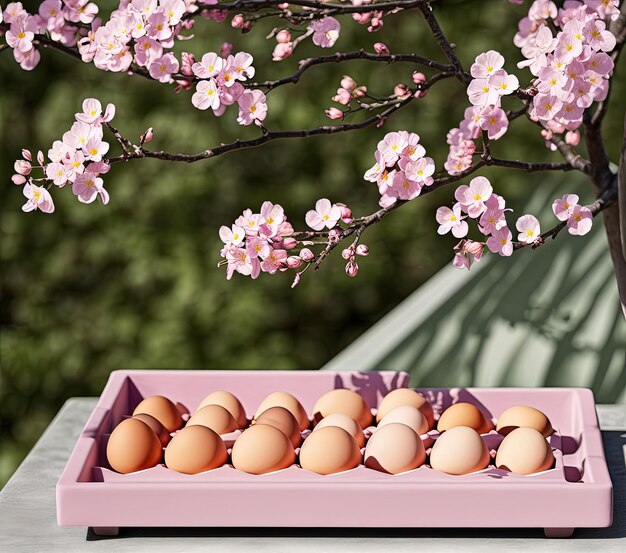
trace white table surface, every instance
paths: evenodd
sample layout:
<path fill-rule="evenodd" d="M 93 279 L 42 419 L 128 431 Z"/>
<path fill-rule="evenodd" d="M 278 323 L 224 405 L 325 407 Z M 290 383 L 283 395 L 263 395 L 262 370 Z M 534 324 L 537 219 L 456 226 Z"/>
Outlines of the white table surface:
<path fill-rule="evenodd" d="M 118 552 L 163 551 L 167 552 L 216 551 L 270 553 L 310 551 L 331 552 L 380 552 L 495 551 L 501 552 L 542 551 L 626 551 L 626 405 L 599 405 L 598 411 L 609 468 L 614 488 L 614 525 L 609 529 L 578 529 L 570 539 L 545 539 L 542 529 L 320 529 L 313 528 L 275 529 L 212 529 L 208 528 L 162 529 L 147 528 L 121 529 L 118 537 L 103 539 L 84 527 L 60 528 L 56 525 L 55 486 L 80 432 L 96 402 L 96 398 L 71 398 L 66 403 L 8 483 L 0 492 L 0 550 L 8 553 L 33 552 L 86 552 L 95 551 Z"/>

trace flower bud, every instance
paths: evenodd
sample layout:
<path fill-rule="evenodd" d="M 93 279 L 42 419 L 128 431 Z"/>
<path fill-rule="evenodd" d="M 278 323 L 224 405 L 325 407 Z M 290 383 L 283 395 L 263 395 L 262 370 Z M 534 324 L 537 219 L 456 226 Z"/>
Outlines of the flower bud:
<path fill-rule="evenodd" d="M 15 172 L 21 175 L 26 176 L 30 174 L 31 170 L 31 165 L 29 161 L 23 160 L 16 160 L 14 164 L 14 168 Z"/>
<path fill-rule="evenodd" d="M 341 255 L 344 260 L 350 260 L 354 255 L 354 251 L 352 246 L 350 246 L 350 247 L 343 250 L 342 251 Z"/>
<path fill-rule="evenodd" d="M 387 46 L 383 43 L 379 42 L 374 44 L 374 49 L 377 54 L 382 55 L 389 55 L 390 53 Z"/>
<path fill-rule="evenodd" d="M 25 183 L 26 181 L 26 177 L 23 177 L 25 176 L 18 174 L 14 174 L 11 179 L 13 183 L 17 185 L 21 185 Z"/>
<path fill-rule="evenodd" d="M 286 29 L 281 29 L 276 35 L 276 39 L 278 43 L 287 43 L 291 42 L 292 39 L 290 31 Z"/>
<path fill-rule="evenodd" d="M 332 98 L 332 100 L 343 105 L 348 105 L 352 99 L 351 93 L 347 90 L 343 88 L 339 88 L 336 95 Z"/>
<path fill-rule="evenodd" d="M 40 149 L 37 154 L 37 160 L 40 165 L 44 165 L 44 162 L 45 160 L 43 152 Z"/>
<path fill-rule="evenodd" d="M 232 43 L 228 42 L 223 42 L 221 45 L 220 51 L 220 55 L 221 57 L 226 58 L 230 55 L 231 55 L 233 47 Z"/>
<path fill-rule="evenodd" d="M 579 145 L 581 137 L 579 131 L 575 130 L 577 131 L 568 131 L 565 136 L 565 142 L 569 145 L 574 147 Z"/>
<path fill-rule="evenodd" d="M 181 55 L 182 64 L 181 67 L 181 74 L 188 76 L 193 76 L 192 66 L 195 62 L 195 57 L 192 53 L 186 52 L 182 52 Z"/>
<path fill-rule="evenodd" d="M 304 248 L 300 251 L 299 255 L 302 260 L 306 262 L 312 261 L 315 257 L 314 253 L 308 248 Z"/>
<path fill-rule="evenodd" d="M 278 43 L 275 47 L 272 54 L 272 61 L 282 61 L 290 56 L 293 52 L 293 46 L 291 42 L 285 43 Z"/>
<path fill-rule="evenodd" d="M 288 249 L 292 249 L 297 246 L 297 242 L 296 238 L 288 237 L 283 240 L 283 249 L 290 250 Z"/>
<path fill-rule="evenodd" d="M 334 228 L 329 231 L 328 235 L 328 239 L 331 244 L 333 244 L 337 243 L 340 239 L 343 233 L 342 229 Z"/>
<path fill-rule="evenodd" d="M 351 92 L 355 89 L 357 85 L 355 81 L 350 76 L 346 75 L 344 75 L 341 81 L 340 85 L 341 87 L 349 92 Z"/>
<path fill-rule="evenodd" d="M 241 29 L 243 34 L 245 34 L 251 31 L 251 29 L 252 25 L 250 21 L 245 21 Z"/>
<path fill-rule="evenodd" d="M 31 160 L 32 162 L 32 155 L 30 151 L 26 149 L 22 149 L 22 155 L 24 159 L 30 162 Z"/>
<path fill-rule="evenodd" d="M 357 276 L 359 268 L 357 263 L 355 262 L 350 261 L 346 264 L 345 271 L 347 275 L 347 276 L 352 277 L 352 278 Z"/>
<path fill-rule="evenodd" d="M 294 280 L 291 286 L 292 289 L 299 284 L 299 283 L 301 279 L 301 273 L 296 273 Z"/>
<path fill-rule="evenodd" d="M 287 221 L 285 221 L 279 225 L 277 230 L 277 234 L 280 236 L 287 236 L 293 234 L 294 230 L 293 226 Z"/>
<path fill-rule="evenodd" d="M 408 95 L 410 91 L 409 90 L 406 84 L 400 83 L 394 87 L 394 91 L 393 92 L 394 96 L 398 98 L 402 98 Z"/>
<path fill-rule="evenodd" d="M 415 84 L 420 84 L 426 82 L 426 77 L 423 73 L 418 71 L 414 71 L 412 75 L 412 79 Z"/>
<path fill-rule="evenodd" d="M 237 29 L 242 29 L 244 25 L 245 21 L 244 16 L 241 14 L 237 14 L 232 18 L 231 23 L 231 27 Z"/>
<path fill-rule="evenodd" d="M 279 9 L 284 10 L 288 9 L 289 5 L 289 3 L 280 3 L 282 4 L 278 4 L 277 7 Z"/>
<path fill-rule="evenodd" d="M 369 249 L 366 245 L 362 244 L 358 244 L 356 250 L 356 254 L 360 256 L 367 256 L 369 253 Z"/>
<path fill-rule="evenodd" d="M 150 126 L 140 137 L 140 145 L 142 145 L 151 141 L 152 140 L 154 135 L 152 126 L 151 128 Z"/>
<path fill-rule="evenodd" d="M 325 111 L 326 116 L 330 119 L 334 119 L 333 120 L 342 118 L 344 114 L 343 113 L 340 109 L 332 107 L 331 107 L 326 110 Z"/>
<path fill-rule="evenodd" d="M 296 269 L 300 267 L 302 263 L 302 259 L 298 256 L 291 256 L 286 259 L 287 266 L 288 268 L 292 269 Z"/>

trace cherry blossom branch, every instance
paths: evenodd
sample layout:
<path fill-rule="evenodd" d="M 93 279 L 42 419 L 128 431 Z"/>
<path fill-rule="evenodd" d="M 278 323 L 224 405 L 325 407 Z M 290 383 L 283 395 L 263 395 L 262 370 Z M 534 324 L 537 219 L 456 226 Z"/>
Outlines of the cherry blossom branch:
<path fill-rule="evenodd" d="M 441 64 L 433 60 L 414 54 L 380 54 L 367 52 L 363 50 L 353 52 L 337 53 L 332 55 L 309 58 L 300 61 L 298 70 L 291 75 L 283 78 L 271 81 L 263 81 L 249 84 L 253 87 L 263 87 L 271 90 L 279 86 L 290 83 L 294 84 L 298 82 L 305 71 L 315 66 L 326 63 L 338 63 L 353 60 L 364 60 L 376 62 L 390 63 L 399 62 L 410 62 L 414 63 L 438 70 L 447 75 L 454 75 L 455 68 L 453 66 Z"/>
<path fill-rule="evenodd" d="M 287 3 L 291 6 L 295 6 L 322 11 L 326 14 L 342 14 L 365 13 L 373 11 L 378 11 L 387 12 L 397 10 L 406 10 L 428 4 L 431 0 L 405 0 L 375 1 L 369 4 L 357 5 L 329 2 L 310 0 L 295 0 Z M 268 8 L 275 8 L 280 5 L 286 3 L 279 0 L 235 0 L 231 2 L 224 2 L 216 4 L 205 4 L 201 2 L 197 4 L 200 9 L 234 11 L 255 11 Z"/>

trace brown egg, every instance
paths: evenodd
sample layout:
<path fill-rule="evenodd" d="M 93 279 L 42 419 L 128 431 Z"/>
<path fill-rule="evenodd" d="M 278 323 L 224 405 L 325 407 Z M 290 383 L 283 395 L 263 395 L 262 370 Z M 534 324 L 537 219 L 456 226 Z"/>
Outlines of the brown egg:
<path fill-rule="evenodd" d="M 464 402 L 460 402 L 452 405 L 445 410 L 440 417 L 437 426 L 438 432 L 443 432 L 458 426 L 466 426 L 474 429 L 480 434 L 484 434 L 490 432 L 493 428 L 492 422 L 485 417 L 478 407 L 472 404 Z"/>
<path fill-rule="evenodd" d="M 154 417 L 147 414 L 141 413 L 133 416 L 132 418 L 140 420 L 149 426 L 152 430 L 157 436 L 162 446 L 166 446 L 169 442 L 171 438 L 170 434 L 166 428 Z"/>
<path fill-rule="evenodd" d="M 184 474 L 195 474 L 220 467 L 227 462 L 228 456 L 225 444 L 216 432 L 202 425 L 194 425 L 183 429 L 176 433 L 165 450 L 165 463 L 168 468 Z"/>
<path fill-rule="evenodd" d="M 183 425 L 183 420 L 175 404 L 163 396 L 155 395 L 142 400 L 133 412 L 133 416 L 140 414 L 147 414 L 152 416 L 158 420 L 170 433 L 180 429 Z"/>
<path fill-rule="evenodd" d="M 346 431 L 341 428 L 333 426 L 329 426 L 313 432 L 306 438 L 301 448 L 299 457 L 301 468 L 320 474 L 326 475 L 348 470 L 357 467 L 362 459 L 360 451 L 354 438 Z"/>
<path fill-rule="evenodd" d="M 364 461 L 365 466 L 385 473 L 396 474 L 415 469 L 422 465 L 426 459 L 426 452 L 422 441 L 417 433 L 407 425 L 399 423 L 389 423 L 383 427 L 379 427 L 369 439 L 365 450 Z"/>
<path fill-rule="evenodd" d="M 271 407 L 282 407 L 291 412 L 298 422 L 300 431 L 307 429 L 311 425 L 304 407 L 295 397 L 289 393 L 280 391 L 269 394 L 260 404 L 255 414 L 256 417 Z"/>
<path fill-rule="evenodd" d="M 356 421 L 344 413 L 332 413 L 320 421 L 313 430 L 313 432 L 325 427 L 332 426 L 341 428 L 348 432 L 355 440 L 359 449 L 365 446 L 365 437 L 362 429 Z"/>
<path fill-rule="evenodd" d="M 187 423 L 186 427 L 197 425 L 204 426 L 214 431 L 218 434 L 224 434 L 238 430 L 238 425 L 236 421 L 228 410 L 220 405 L 206 405 L 194 413 Z"/>
<path fill-rule="evenodd" d="M 425 434 L 429 429 L 429 425 L 427 420 L 421 412 L 415 407 L 408 405 L 401 405 L 396 407 L 387 413 L 378 424 L 378 429 L 392 423 L 399 423 L 407 425 L 411 428 L 418 434 Z"/>
<path fill-rule="evenodd" d="M 282 407 L 271 407 L 255 418 L 255 424 L 264 424 L 273 426 L 283 432 L 291 442 L 294 448 L 299 447 L 302 442 L 302 439 L 298 422 L 291 412 Z"/>
<path fill-rule="evenodd" d="M 376 421 L 379 422 L 394 408 L 401 405 L 410 405 L 418 409 L 425 417 L 428 422 L 429 429 L 434 427 L 434 416 L 431 404 L 419 393 L 414 390 L 407 388 L 399 388 L 389 392 L 382 400 L 378 407 Z"/>
<path fill-rule="evenodd" d="M 247 424 L 247 419 L 245 411 L 240 401 L 232 393 L 225 391 L 215 391 L 208 395 L 202 400 L 197 409 L 196 412 L 207 405 L 220 405 L 230 412 L 237 423 L 238 428 L 245 428 Z"/>
<path fill-rule="evenodd" d="M 370 408 L 361 395 L 354 391 L 347 389 L 334 389 L 321 396 L 317 401 L 313 409 L 313 416 L 314 420 L 319 420 L 333 413 L 343 413 L 349 416 L 353 419 L 363 428 L 369 427 L 372 422 L 372 416 Z"/>
<path fill-rule="evenodd" d="M 231 457 L 233 465 L 236 469 L 253 474 L 263 474 L 287 468 L 295 462 L 295 451 L 289 439 L 277 427 L 257 423 L 244 431 L 237 439 L 233 447 Z"/>
<path fill-rule="evenodd" d="M 550 436 L 554 431 L 549 420 L 546 415 L 534 407 L 521 405 L 511 407 L 505 410 L 498 418 L 496 428 L 497 432 L 505 436 L 517 427 L 528 427 L 533 428 L 540 432 L 545 437 Z"/>
<path fill-rule="evenodd" d="M 478 433 L 473 428 L 458 426 L 444 432 L 435 442 L 430 455 L 430 464 L 433 469 L 452 475 L 461 475 L 481 470 L 487 467 L 490 461 L 489 453 L 485 444 Z"/>
<path fill-rule="evenodd" d="M 109 437 L 106 453 L 108 462 L 113 470 L 125 474 L 150 468 L 161 462 L 162 456 L 162 447 L 158 437 L 146 423 L 134 418 L 129 418 L 118 424 Z"/>
<path fill-rule="evenodd" d="M 513 430 L 503 439 L 498 448 L 495 461 L 497 467 L 518 474 L 527 475 L 550 469 L 553 465 L 555 460 L 550 446 L 543 435 L 532 427 L 520 427 Z"/>

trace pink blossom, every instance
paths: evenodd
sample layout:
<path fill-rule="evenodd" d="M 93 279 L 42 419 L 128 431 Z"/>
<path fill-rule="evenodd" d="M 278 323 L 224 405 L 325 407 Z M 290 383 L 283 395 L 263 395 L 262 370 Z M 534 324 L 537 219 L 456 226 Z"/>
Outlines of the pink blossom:
<path fill-rule="evenodd" d="M 505 112 L 500 107 L 490 106 L 482 110 L 480 116 L 480 128 L 488 132 L 487 133 L 490 140 L 496 140 L 503 136 L 507 131 L 509 122 Z"/>
<path fill-rule="evenodd" d="M 262 270 L 271 274 L 275 273 L 279 269 L 286 265 L 286 260 L 288 256 L 287 252 L 283 249 L 273 249 L 269 254 L 262 262 L 261 265 Z"/>
<path fill-rule="evenodd" d="M 6 40 L 8 45 L 12 48 L 23 54 L 29 52 L 33 47 L 34 33 L 37 27 L 36 23 L 33 17 L 28 15 L 20 15 L 12 20 L 9 30 L 6 33 Z"/>
<path fill-rule="evenodd" d="M 428 157 L 424 157 L 412 162 L 407 163 L 404 169 L 407 178 L 417 183 L 421 186 L 430 186 L 433 182 L 432 174 L 433 176 L 435 169 L 434 159 Z"/>
<path fill-rule="evenodd" d="M 223 241 L 226 246 L 239 246 L 244 240 L 246 236 L 244 230 L 240 227 L 236 225 L 232 225 L 230 228 L 224 225 L 220 227 L 219 232 L 220 239 Z"/>
<path fill-rule="evenodd" d="M 255 76 L 255 69 L 252 65 L 253 61 L 253 57 L 249 54 L 245 52 L 239 52 L 231 59 L 229 56 L 228 63 L 233 70 L 235 80 L 244 81 Z"/>
<path fill-rule="evenodd" d="M 505 226 L 501 228 L 494 230 L 486 242 L 487 246 L 492 253 L 497 253 L 502 256 L 510 256 L 513 252 L 512 235 L 509 229 Z"/>
<path fill-rule="evenodd" d="M 586 38 L 590 46 L 595 50 L 599 50 L 605 52 L 610 52 L 615 48 L 616 42 L 616 38 L 611 32 L 606 30 L 606 23 L 601 20 L 592 20 L 587 23 L 584 30 Z"/>
<path fill-rule="evenodd" d="M 455 192 L 455 198 L 459 203 L 462 210 L 468 213 L 469 217 L 476 218 L 487 210 L 485 203 L 492 195 L 493 189 L 488 179 L 479 175 L 471 180 L 469 186 L 463 185 L 459 186 Z"/>
<path fill-rule="evenodd" d="M 519 242 L 530 244 L 536 241 L 541 236 L 540 226 L 539 222 L 533 215 L 525 214 L 518 219 L 516 223 L 516 227 L 519 232 L 518 237 Z"/>
<path fill-rule="evenodd" d="M 454 266 L 461 269 L 465 268 L 469 271 L 472 261 L 478 262 L 482 256 L 484 248 L 484 243 L 463 239 L 454 247 L 455 255 L 453 262 Z"/>
<path fill-rule="evenodd" d="M 184 0 L 161 0 L 160 4 L 160 8 L 164 13 L 167 19 L 169 25 L 174 26 L 180 22 L 182 17 L 185 13 L 187 11 L 187 7 Z"/>
<path fill-rule="evenodd" d="M 363 177 L 366 180 L 370 182 L 377 182 L 385 170 L 385 164 L 380 151 L 376 150 L 375 155 L 374 153 L 376 162 L 374 166 L 367 171 L 366 172 Z"/>
<path fill-rule="evenodd" d="M 192 97 L 192 104 L 197 108 L 201 110 L 205 110 L 209 108 L 216 110 L 220 107 L 220 97 L 218 93 L 218 89 L 214 79 L 207 80 L 201 80 L 196 86 L 196 91 Z"/>
<path fill-rule="evenodd" d="M 312 40 L 314 44 L 323 48 L 329 48 L 334 45 L 339 36 L 341 26 L 338 20 L 332 17 L 326 17 L 322 19 L 313 21 L 309 26 L 308 29 L 313 31 L 313 35 Z"/>
<path fill-rule="evenodd" d="M 268 257 L 271 249 L 266 237 L 260 235 L 258 236 L 248 237 L 246 241 L 246 250 L 248 254 L 251 258 L 259 257 L 260 259 L 264 259 Z"/>
<path fill-rule="evenodd" d="M 83 101 L 82 106 L 82 113 L 76 113 L 75 116 L 76 120 L 84 123 L 91 124 L 95 123 L 100 117 L 102 113 L 102 106 L 99 100 L 92 98 L 88 98 Z"/>
<path fill-rule="evenodd" d="M 243 28 L 245 21 L 243 14 L 237 14 L 232 18 L 231 23 L 231 27 L 235 29 L 239 29 Z"/>
<path fill-rule="evenodd" d="M 488 235 L 501 228 L 506 226 L 505 212 L 510 210 L 505 209 L 505 202 L 501 197 L 493 193 L 485 202 L 486 209 L 479 219 L 479 229 L 481 233 Z"/>
<path fill-rule="evenodd" d="M 377 149 L 388 167 L 393 166 L 398 160 L 400 156 L 408 145 L 408 142 L 406 136 L 398 132 L 392 132 L 386 134 L 384 138 L 378 144 Z"/>
<path fill-rule="evenodd" d="M 278 43 L 284 43 L 282 44 L 290 43 L 292 40 L 292 36 L 289 30 L 287 29 L 281 29 L 276 35 L 276 39 Z"/>
<path fill-rule="evenodd" d="M 7 4 L 5 9 L 2 15 L 5 23 L 9 24 L 19 17 L 23 15 L 28 15 L 21 2 L 12 2 Z"/>
<path fill-rule="evenodd" d="M 499 70 L 490 75 L 487 80 L 488 86 L 495 90 L 499 96 L 508 95 L 514 93 L 519 87 L 519 82 L 516 76 L 508 74 L 503 70 Z"/>
<path fill-rule="evenodd" d="M 539 94 L 533 98 L 534 111 L 537 117 L 541 120 L 548 120 L 553 118 L 558 113 L 564 103 L 557 97 L 551 94 Z"/>
<path fill-rule="evenodd" d="M 477 106 L 495 105 L 499 103 L 499 97 L 498 93 L 494 88 L 490 86 L 487 79 L 473 79 L 470 83 L 467 89 L 468 97 L 472 105 Z"/>
<path fill-rule="evenodd" d="M 250 209 L 246 209 L 243 213 L 235 222 L 236 225 L 244 229 L 247 235 L 255 235 L 259 232 L 260 226 L 266 223 L 265 218 L 260 214 L 254 214 Z"/>
<path fill-rule="evenodd" d="M 233 47 L 232 43 L 228 42 L 223 42 L 221 45 L 220 50 L 220 54 L 222 58 L 226 58 L 231 55 Z"/>
<path fill-rule="evenodd" d="M 72 186 L 72 191 L 78 198 L 81 203 L 92 203 L 97 197 L 99 195 L 103 204 L 106 205 L 109 201 L 109 197 L 108 192 L 104 189 L 102 179 L 89 171 L 77 176 Z"/>
<path fill-rule="evenodd" d="M 394 175 L 392 187 L 387 193 L 387 195 L 401 200 L 406 201 L 413 199 L 421 194 L 422 184 L 413 180 L 410 180 L 404 172 L 399 171 Z"/>
<path fill-rule="evenodd" d="M 484 79 L 501 69 L 504 65 L 504 57 L 499 52 L 492 50 L 483 53 L 476 57 L 474 64 L 471 66 L 470 71 L 473 78 L 478 79 Z"/>
<path fill-rule="evenodd" d="M 179 70 L 179 63 L 172 53 L 168 53 L 156 59 L 149 64 L 149 72 L 151 77 L 159 82 L 166 83 L 171 80 L 171 75 Z"/>
<path fill-rule="evenodd" d="M 344 75 L 340 83 L 340 87 L 350 93 L 351 93 L 356 89 L 357 85 L 357 84 L 354 79 L 347 75 Z"/>
<path fill-rule="evenodd" d="M 109 143 L 102 141 L 98 136 L 91 136 L 83 148 L 83 151 L 87 160 L 97 161 L 101 161 L 103 156 L 108 152 L 109 148 Z"/>
<path fill-rule="evenodd" d="M 578 205 L 579 196 L 575 194 L 566 194 L 560 199 L 555 199 L 552 205 L 552 209 L 555 215 L 560 221 L 564 221 L 570 218 L 573 212 L 574 207 Z"/>
<path fill-rule="evenodd" d="M 319 231 L 325 228 L 331 229 L 336 226 L 342 214 L 341 209 L 337 205 L 331 204 L 330 200 L 323 198 L 316 202 L 314 210 L 310 210 L 306 213 L 305 220 L 308 226 L 317 231 Z"/>
<path fill-rule="evenodd" d="M 445 234 L 450 231 L 457 238 L 461 238 L 467 235 L 468 229 L 468 225 L 461 213 L 461 207 L 460 203 L 455 203 L 452 209 L 444 206 L 438 208 L 436 214 L 436 220 L 440 225 L 437 232 L 441 235 Z"/>
<path fill-rule="evenodd" d="M 343 88 L 337 88 L 337 94 L 331 99 L 334 101 L 343 105 L 347 105 L 351 102 L 352 98 L 351 92 Z"/>
<path fill-rule="evenodd" d="M 261 265 L 258 258 L 251 258 L 244 248 L 231 248 L 226 254 L 226 258 L 228 262 L 227 273 L 227 279 L 230 280 L 235 271 L 246 276 L 251 276 L 251 278 L 255 279 L 260 275 Z"/>
<path fill-rule="evenodd" d="M 45 171 L 46 177 L 53 182 L 56 186 L 63 187 L 67 183 L 68 177 L 67 173 L 68 169 L 64 164 L 58 162 L 54 162 L 47 165 Z"/>
<path fill-rule="evenodd" d="M 601 19 L 605 19 L 609 18 L 614 21 L 618 18 L 620 13 L 619 8 L 619 0 L 585 0 L 585 4 L 591 9 L 595 11 Z"/>
<path fill-rule="evenodd" d="M 261 215 L 265 220 L 265 224 L 268 228 L 269 232 L 266 234 L 270 237 L 276 236 L 280 226 L 285 220 L 284 210 L 282 206 L 266 201 L 261 205 Z"/>
<path fill-rule="evenodd" d="M 298 256 L 289 256 L 286 261 L 286 266 L 291 269 L 295 269 L 299 268 L 302 264 L 303 260 Z"/>
<path fill-rule="evenodd" d="M 575 204 L 571 211 L 571 215 L 567 220 L 567 226 L 568 232 L 572 235 L 579 235 L 581 236 L 586 234 L 592 229 L 593 216 L 591 211 L 586 207 Z"/>
<path fill-rule="evenodd" d="M 248 125 L 263 121 L 267 114 L 266 96 L 261 90 L 247 90 L 238 98 L 237 102 L 239 107 L 239 115 L 237 119 L 238 123 L 242 125 Z"/>
<path fill-rule="evenodd" d="M 27 198 L 27 202 L 22 207 L 23 212 L 29 212 L 38 209 L 45 213 L 52 213 L 54 210 L 54 204 L 51 196 L 47 190 L 43 187 L 40 187 L 30 183 L 26 183 L 23 189 L 23 195 Z"/>

